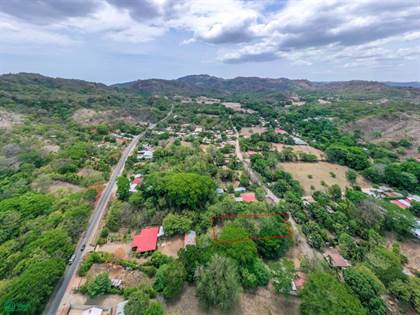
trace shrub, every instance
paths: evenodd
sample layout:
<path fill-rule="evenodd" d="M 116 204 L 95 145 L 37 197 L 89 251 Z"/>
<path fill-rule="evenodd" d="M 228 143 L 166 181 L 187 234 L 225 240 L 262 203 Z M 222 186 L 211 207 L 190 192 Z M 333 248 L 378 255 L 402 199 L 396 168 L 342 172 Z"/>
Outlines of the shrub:
<path fill-rule="evenodd" d="M 170 213 L 164 218 L 163 223 L 163 225 L 165 232 L 166 235 L 171 236 L 177 234 L 183 234 L 187 232 L 191 229 L 192 224 L 192 220 L 186 216 Z"/>
<path fill-rule="evenodd" d="M 174 261 L 170 263 L 162 265 L 157 271 L 155 280 L 154 287 L 158 292 L 162 292 L 163 296 L 167 299 L 171 299 L 176 297 L 181 293 L 186 276 L 186 272 L 183 264 L 179 261 Z"/>

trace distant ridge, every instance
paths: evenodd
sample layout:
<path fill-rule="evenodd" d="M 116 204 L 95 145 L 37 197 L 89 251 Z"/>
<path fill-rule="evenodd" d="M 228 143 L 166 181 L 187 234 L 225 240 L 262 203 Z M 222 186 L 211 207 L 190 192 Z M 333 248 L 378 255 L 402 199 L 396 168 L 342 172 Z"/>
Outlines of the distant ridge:
<path fill-rule="evenodd" d="M 21 85 L 36 87 L 38 85 L 53 89 L 72 91 L 97 91 L 108 92 L 122 90 L 130 93 L 148 95 L 182 95 L 186 96 L 209 95 L 222 97 L 240 93 L 289 94 L 297 94 L 309 92 L 317 92 L 320 96 L 334 94 L 340 95 L 347 94 L 362 98 L 369 95 L 375 95 L 379 97 L 402 97 L 407 99 L 420 97 L 420 82 L 383 82 L 356 80 L 348 81 L 316 82 L 303 79 L 271 78 L 249 77 L 238 77 L 231 79 L 226 79 L 204 74 L 184 76 L 174 80 L 156 79 L 147 79 L 109 85 L 73 79 L 53 78 L 34 73 L 0 74 L 0 88 L 4 90 L 13 89 Z"/>
<path fill-rule="evenodd" d="M 383 83 L 387 85 L 388 86 L 394 87 L 411 88 L 420 88 L 420 82 L 416 81 L 408 82 L 395 82 L 387 81 Z"/>

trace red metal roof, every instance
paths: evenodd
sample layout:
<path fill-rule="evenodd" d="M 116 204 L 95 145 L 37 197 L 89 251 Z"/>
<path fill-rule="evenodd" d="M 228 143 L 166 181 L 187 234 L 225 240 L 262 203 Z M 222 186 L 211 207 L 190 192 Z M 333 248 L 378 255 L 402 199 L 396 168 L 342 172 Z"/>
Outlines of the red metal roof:
<path fill-rule="evenodd" d="M 285 134 L 288 132 L 280 128 L 276 128 L 275 131 L 275 133 L 280 134 Z"/>
<path fill-rule="evenodd" d="M 157 241 L 159 229 L 159 227 L 147 227 L 143 229 L 142 229 L 140 233 L 141 234 L 136 235 L 133 240 L 131 244 L 132 249 L 137 251 L 138 252 L 142 253 L 144 252 L 156 250 L 157 246 Z"/>
<path fill-rule="evenodd" d="M 295 279 L 294 280 L 295 286 L 298 288 L 300 288 L 304 286 L 305 282 L 305 278 L 301 276 Z"/>
<path fill-rule="evenodd" d="M 391 200 L 390 202 L 394 204 L 403 209 L 409 208 L 408 207 L 407 205 L 403 203 L 398 200 Z"/>
<path fill-rule="evenodd" d="M 256 201 L 256 198 L 255 193 L 251 192 L 249 193 L 243 193 L 240 195 L 242 199 L 242 201 L 247 202 L 252 202 Z"/>
<path fill-rule="evenodd" d="M 142 177 L 136 177 L 136 179 L 135 177 L 131 183 L 132 184 L 138 185 L 141 184 L 142 180 Z"/>

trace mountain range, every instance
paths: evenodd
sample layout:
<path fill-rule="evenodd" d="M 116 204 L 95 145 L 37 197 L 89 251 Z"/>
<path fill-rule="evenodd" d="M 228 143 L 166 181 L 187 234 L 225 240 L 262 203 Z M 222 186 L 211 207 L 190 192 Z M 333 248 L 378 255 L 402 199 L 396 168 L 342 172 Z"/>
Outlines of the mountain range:
<path fill-rule="evenodd" d="M 0 76 L 0 91 L 14 90 L 19 86 L 23 85 L 27 88 L 35 89 L 39 86 L 50 89 L 57 89 L 71 92 L 82 91 L 86 93 L 120 91 L 150 95 L 174 95 L 195 96 L 200 95 L 227 96 L 240 93 L 269 93 L 296 94 L 311 92 L 322 94 L 334 94 L 339 95 L 345 93 L 362 96 L 371 95 L 386 97 L 394 96 L 418 100 L 420 96 L 420 82 L 383 82 L 356 80 L 348 81 L 318 82 L 301 79 L 297 80 L 282 78 L 238 77 L 231 79 L 225 79 L 203 74 L 199 75 L 189 75 L 174 80 L 156 79 L 135 80 L 130 82 L 107 85 L 100 83 L 95 83 L 81 80 L 54 78 L 32 73 L 20 73 L 16 74 L 5 74 Z"/>

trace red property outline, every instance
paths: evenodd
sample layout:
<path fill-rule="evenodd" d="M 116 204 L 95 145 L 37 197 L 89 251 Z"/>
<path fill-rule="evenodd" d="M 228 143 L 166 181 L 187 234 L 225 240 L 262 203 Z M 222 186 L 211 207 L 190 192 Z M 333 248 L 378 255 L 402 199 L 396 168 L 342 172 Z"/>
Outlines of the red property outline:
<path fill-rule="evenodd" d="M 260 240 L 279 239 L 291 237 L 292 233 L 290 224 L 287 225 L 288 229 L 288 235 L 277 235 L 262 237 L 251 237 L 243 238 L 232 240 L 220 240 L 217 238 L 216 231 L 215 226 L 216 228 L 216 222 L 219 218 L 221 220 L 237 218 L 252 218 L 263 217 L 276 216 L 280 216 L 284 218 L 283 222 L 287 223 L 289 217 L 288 213 L 259 213 L 255 214 L 228 214 L 216 216 L 212 216 L 212 228 L 213 240 L 219 243 L 234 243 L 252 240 Z"/>

